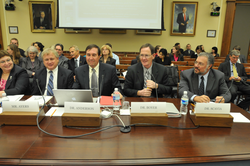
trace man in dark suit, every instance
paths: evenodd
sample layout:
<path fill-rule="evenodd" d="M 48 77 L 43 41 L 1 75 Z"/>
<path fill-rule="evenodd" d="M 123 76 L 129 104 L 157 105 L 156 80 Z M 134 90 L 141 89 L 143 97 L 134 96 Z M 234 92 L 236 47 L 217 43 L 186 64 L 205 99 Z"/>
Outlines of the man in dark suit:
<path fill-rule="evenodd" d="M 191 51 L 191 46 L 192 45 L 188 44 L 186 45 L 186 49 L 183 53 L 184 56 L 188 56 L 193 57 L 195 56 L 195 53 L 192 49 Z"/>
<path fill-rule="evenodd" d="M 72 57 L 72 59 L 68 61 L 69 66 L 69 70 L 71 70 L 75 75 L 75 70 L 76 68 L 85 64 L 87 64 L 86 59 L 85 57 L 81 56 L 80 57 L 79 50 L 78 46 L 74 45 L 70 47 L 69 50 L 70 54 Z"/>
<path fill-rule="evenodd" d="M 40 17 L 36 17 L 34 20 L 34 29 L 51 29 L 49 20 L 46 16 L 45 18 L 45 13 L 44 11 L 40 11 L 40 13 L 39 11 Z"/>
<path fill-rule="evenodd" d="M 204 52 L 203 52 L 198 55 L 194 65 L 194 69 L 190 69 L 182 71 L 181 73 L 181 77 L 179 87 L 179 96 L 182 96 L 184 91 L 188 92 L 189 101 L 194 102 L 210 102 L 212 98 L 213 99 L 218 103 L 219 102 L 223 103 L 224 102 L 229 102 L 231 98 L 231 95 L 229 91 L 228 93 L 228 88 L 224 79 L 224 74 L 220 71 L 213 69 L 212 68 L 212 67 L 214 63 L 214 58 L 211 54 Z"/>
<path fill-rule="evenodd" d="M 44 50 L 42 55 L 43 61 L 45 68 L 36 71 L 35 74 L 32 87 L 32 95 L 41 95 L 37 84 L 39 84 L 40 89 L 41 87 L 42 94 L 50 96 L 53 96 L 53 92 L 52 89 L 71 89 L 74 81 L 72 71 L 71 71 L 60 66 L 58 66 L 59 60 L 59 56 L 55 50 L 49 48 Z"/>
<path fill-rule="evenodd" d="M 189 17 L 186 12 L 187 11 L 186 7 L 183 7 L 182 9 L 182 13 L 179 13 L 177 18 L 177 22 L 179 25 L 179 32 L 181 33 L 185 33 L 186 31 L 186 27 L 188 23 L 189 19 Z"/>
<path fill-rule="evenodd" d="M 241 54 L 240 54 L 238 59 L 237 62 L 240 63 L 247 63 L 247 61 L 246 56 L 245 56 Z M 233 50 L 236 50 L 240 52 L 241 48 L 239 45 L 237 45 L 233 47 Z M 229 62 L 230 60 L 229 56 L 231 55 L 229 54 L 228 54 L 225 60 L 225 62 Z"/>
<path fill-rule="evenodd" d="M 111 96 L 114 90 L 114 88 L 118 88 L 121 93 L 121 88 L 119 80 L 116 74 L 116 69 L 114 66 L 107 64 L 99 62 L 101 55 L 100 48 L 96 45 L 93 44 L 86 47 L 86 57 L 87 65 L 83 65 L 75 69 L 75 73 L 76 79 L 75 83 L 73 85 L 73 89 L 91 89 L 95 97 L 102 95 L 107 96 Z M 120 92 L 120 98 L 122 98 L 123 97 Z"/>
<path fill-rule="evenodd" d="M 18 48 L 20 52 L 20 54 L 24 57 L 26 57 L 24 53 L 26 52 L 22 49 L 20 48 L 19 47 L 19 43 L 17 38 L 13 38 L 10 40 L 10 44 L 15 44 Z"/>
<path fill-rule="evenodd" d="M 231 102 L 235 102 L 234 101 L 237 96 L 237 91 L 241 91 L 243 94 L 250 95 L 250 85 L 246 83 L 247 77 L 247 73 L 246 75 L 245 69 L 243 65 L 237 62 L 238 59 L 240 55 L 240 52 L 236 50 L 232 50 L 229 55 L 230 61 L 222 63 L 219 67 L 218 70 L 222 71 L 223 72 L 225 76 L 225 80 L 227 83 L 228 87 L 232 86 L 230 90 L 232 96 L 231 101 Z M 246 108 L 249 106 L 250 101 L 243 101 L 238 105 L 245 109 Z M 244 108 L 244 103 L 249 103 L 247 104 Z M 233 85 L 232 83 L 233 80 Z"/>
<path fill-rule="evenodd" d="M 165 94 L 171 94 L 173 88 L 167 85 L 168 81 L 167 80 L 168 78 L 167 71 L 166 67 L 160 64 L 153 62 L 154 56 L 155 56 L 155 52 L 154 48 L 151 44 L 147 43 L 147 44 L 142 45 L 140 49 L 140 62 L 130 66 L 128 69 L 124 85 L 124 94 L 129 97 L 134 97 L 147 96 L 156 97 L 156 93 L 155 90 L 157 90 L 159 96 L 161 97 Z"/>

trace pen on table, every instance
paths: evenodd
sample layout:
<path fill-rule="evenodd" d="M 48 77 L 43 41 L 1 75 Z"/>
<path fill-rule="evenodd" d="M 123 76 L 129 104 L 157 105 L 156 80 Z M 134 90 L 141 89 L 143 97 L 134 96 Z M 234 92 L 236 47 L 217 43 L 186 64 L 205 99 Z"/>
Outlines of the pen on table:
<path fill-rule="evenodd" d="M 55 109 L 53 113 L 52 113 L 50 117 L 52 117 L 54 113 L 55 113 L 57 109 Z"/>
<path fill-rule="evenodd" d="M 194 107 L 196 106 L 192 103 L 190 104 Z"/>

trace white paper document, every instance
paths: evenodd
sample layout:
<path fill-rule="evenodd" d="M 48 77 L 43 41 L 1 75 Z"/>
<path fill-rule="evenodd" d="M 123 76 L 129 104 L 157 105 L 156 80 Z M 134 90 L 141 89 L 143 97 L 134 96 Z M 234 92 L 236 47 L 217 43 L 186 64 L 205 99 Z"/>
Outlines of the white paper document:
<path fill-rule="evenodd" d="M 9 99 L 9 101 L 18 101 L 25 95 L 9 95 L 7 96 Z"/>
<path fill-rule="evenodd" d="M 45 116 L 52 116 L 50 115 L 55 116 L 62 116 L 64 112 L 64 107 L 51 107 L 47 113 L 46 112 Z"/>
<path fill-rule="evenodd" d="M 42 96 L 40 95 L 34 95 L 32 96 L 28 99 L 25 101 L 39 101 L 39 106 L 43 106 L 44 105 L 44 101 Z M 44 96 L 45 100 L 45 104 L 46 103 L 53 97 L 51 96 Z"/>
<path fill-rule="evenodd" d="M 231 116 L 233 116 L 233 122 L 240 123 L 250 123 L 250 120 L 240 113 L 230 113 Z"/>

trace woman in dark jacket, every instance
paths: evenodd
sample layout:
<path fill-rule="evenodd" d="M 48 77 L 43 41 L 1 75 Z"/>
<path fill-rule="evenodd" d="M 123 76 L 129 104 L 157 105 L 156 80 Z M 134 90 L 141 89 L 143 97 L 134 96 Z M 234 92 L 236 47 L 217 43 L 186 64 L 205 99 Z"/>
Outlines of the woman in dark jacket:
<path fill-rule="evenodd" d="M 113 58 L 112 50 L 110 46 L 106 45 L 103 45 L 101 48 L 101 56 L 100 61 L 104 63 L 106 63 L 112 65 L 116 67 L 116 60 L 114 59 Z"/>
<path fill-rule="evenodd" d="M 158 57 L 155 57 L 155 62 L 163 65 L 170 65 L 171 64 L 171 60 L 169 56 L 168 58 L 167 51 L 167 50 L 163 48 L 161 50 L 160 48 L 159 55 Z"/>

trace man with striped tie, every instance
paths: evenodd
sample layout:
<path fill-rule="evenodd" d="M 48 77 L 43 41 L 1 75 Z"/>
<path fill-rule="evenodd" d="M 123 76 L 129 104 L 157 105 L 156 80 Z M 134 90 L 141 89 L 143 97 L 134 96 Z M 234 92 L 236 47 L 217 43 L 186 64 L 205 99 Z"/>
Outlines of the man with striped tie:
<path fill-rule="evenodd" d="M 124 86 L 124 94 L 129 97 L 140 97 L 144 96 L 151 97 L 156 97 L 156 93 L 155 90 L 157 90 L 159 97 L 162 97 L 164 93 L 165 94 L 171 94 L 172 90 L 172 86 L 168 86 L 168 81 L 167 68 L 164 66 L 160 64 L 152 62 L 155 56 L 155 50 L 153 46 L 151 44 L 147 43 L 147 44 L 142 45 L 140 49 L 140 62 L 129 67 L 126 76 Z"/>
<path fill-rule="evenodd" d="M 61 66 L 58 66 L 59 60 L 59 56 L 57 52 L 53 49 L 48 48 L 43 51 L 42 55 L 43 61 L 45 68 L 40 69 L 35 72 L 35 76 L 33 82 L 32 91 L 32 95 L 41 95 L 39 89 L 40 86 L 43 95 L 53 96 L 53 89 L 71 89 L 74 81 L 73 75 L 72 71 L 68 70 Z M 38 86 L 39 83 L 39 87 Z"/>

